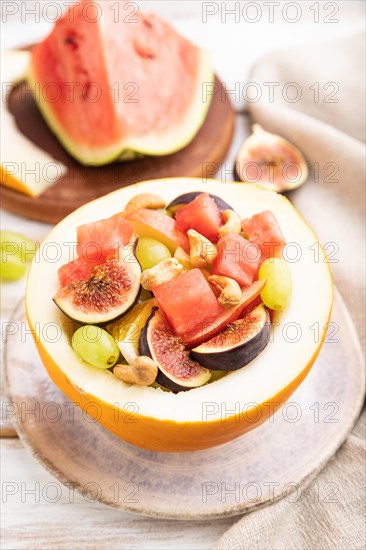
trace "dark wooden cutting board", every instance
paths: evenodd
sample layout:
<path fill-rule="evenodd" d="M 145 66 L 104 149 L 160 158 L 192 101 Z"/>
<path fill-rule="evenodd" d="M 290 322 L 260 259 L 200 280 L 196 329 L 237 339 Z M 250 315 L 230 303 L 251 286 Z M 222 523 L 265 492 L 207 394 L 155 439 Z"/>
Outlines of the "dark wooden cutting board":
<path fill-rule="evenodd" d="M 234 128 L 235 114 L 221 82 L 216 78 L 218 87 L 213 97 L 205 122 L 192 142 L 185 148 L 173 154 L 161 157 L 148 157 L 126 162 L 118 162 L 101 167 L 86 167 L 81 165 L 66 152 L 47 126 L 30 94 L 24 94 L 25 83 L 20 84 L 13 90 L 8 99 L 8 109 L 12 114 L 20 131 L 38 146 L 48 152 L 52 157 L 65 165 L 67 170 L 54 185 L 37 198 L 33 198 L 0 184 L 1 205 L 5 208 L 21 216 L 49 223 L 56 223 L 79 206 L 112 191 L 139 181 L 174 176 L 213 177 L 215 171 L 214 167 L 223 161 L 230 145 Z"/>

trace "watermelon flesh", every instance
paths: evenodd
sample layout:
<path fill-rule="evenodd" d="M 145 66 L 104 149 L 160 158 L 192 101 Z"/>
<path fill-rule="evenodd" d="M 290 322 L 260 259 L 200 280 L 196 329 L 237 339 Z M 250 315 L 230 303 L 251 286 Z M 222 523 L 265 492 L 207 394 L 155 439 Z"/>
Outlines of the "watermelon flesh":
<path fill-rule="evenodd" d="M 77 228 L 77 252 L 78 256 L 84 258 L 87 262 L 102 263 L 106 257 L 112 254 L 115 250 L 128 244 L 133 238 L 134 229 L 132 225 L 124 219 L 123 215 L 120 213 L 109 218 L 100 220 L 82 225 Z"/>
<path fill-rule="evenodd" d="M 74 260 L 64 265 L 59 269 L 58 274 L 61 287 L 63 288 L 74 282 L 84 280 L 88 280 L 91 276 L 95 266 L 102 264 L 107 258 L 115 254 L 115 251 L 122 251 L 127 244 L 133 243 L 134 237 L 134 230 L 132 225 L 124 219 L 121 214 L 117 214 L 109 218 L 81 225 L 77 229 L 77 251 L 78 257 Z"/>
<path fill-rule="evenodd" d="M 182 37 L 166 22 L 157 16 L 136 11 L 136 4 L 120 0 L 97 2 L 82 0 L 57 21 L 50 35 L 33 49 L 29 77 L 30 84 L 34 89 L 37 84 L 42 92 L 37 103 L 47 122 L 69 153 L 83 163 L 105 164 L 125 155 L 129 151 L 154 155 L 168 154 L 183 147 L 193 139 L 204 120 L 209 104 L 202 101 L 202 83 L 213 81 L 213 74 L 206 54 Z"/>
<path fill-rule="evenodd" d="M 261 253 L 259 246 L 255 243 L 250 242 L 239 235 L 230 233 L 220 238 L 217 244 L 218 255 L 214 263 L 212 272 L 217 275 L 226 276 L 231 278 L 237 281 L 241 287 L 250 287 L 257 275 Z"/>
<path fill-rule="evenodd" d="M 223 224 L 223 217 L 214 199 L 207 193 L 200 193 L 194 200 L 177 210 L 176 215 L 176 221 L 177 229 L 183 232 L 193 229 L 204 236 L 212 242 L 216 242 L 218 239 L 218 233 L 220 228 Z"/>
<path fill-rule="evenodd" d="M 261 255 L 260 264 L 270 257 L 281 257 L 286 241 L 276 218 L 273 213 L 267 210 L 259 213 L 242 221 L 242 229 L 244 233 L 250 241 L 257 244 L 261 251 Z"/>
<path fill-rule="evenodd" d="M 153 289 L 153 293 L 174 331 L 185 340 L 193 333 L 201 331 L 204 333 L 208 326 L 214 322 L 224 310 L 218 303 L 217 299 L 208 282 L 200 269 L 195 268 L 178 276 L 169 282 L 161 284 Z"/>
<path fill-rule="evenodd" d="M 59 280 L 62 288 L 67 286 L 75 282 L 82 280 L 87 280 L 91 277 L 93 270 L 95 264 L 88 261 L 81 257 L 69 263 L 62 266 L 58 271 Z"/>

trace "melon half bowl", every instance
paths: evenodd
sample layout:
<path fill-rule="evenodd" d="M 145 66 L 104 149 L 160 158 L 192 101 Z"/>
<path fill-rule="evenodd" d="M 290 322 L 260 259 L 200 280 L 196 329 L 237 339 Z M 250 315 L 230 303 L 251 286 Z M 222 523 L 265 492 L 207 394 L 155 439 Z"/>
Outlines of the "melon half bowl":
<path fill-rule="evenodd" d="M 38 255 L 31 266 L 27 284 L 26 303 L 28 321 L 36 336 L 36 344 L 41 358 L 51 378 L 64 394 L 115 435 L 130 443 L 149 450 L 175 452 L 204 449 L 225 443 L 259 426 L 284 404 L 308 374 L 321 348 L 325 336 L 333 301 L 333 285 L 327 260 L 316 236 L 287 199 L 273 192 L 248 184 L 223 183 L 213 180 L 204 183 L 199 179 L 176 178 L 143 182 L 114 192 L 87 204 L 72 213 L 56 226 L 42 244 Z M 293 293 L 289 308 L 274 315 L 270 341 L 264 351 L 246 366 L 204 386 L 175 394 L 158 388 L 129 385 L 119 380 L 109 371 L 94 368 L 83 362 L 75 353 L 70 344 L 70 323 L 51 300 L 58 290 L 58 268 L 69 261 L 70 246 L 64 243 L 76 243 L 76 226 L 108 217 L 122 210 L 127 202 L 139 192 L 156 192 L 169 201 L 184 192 L 202 191 L 218 195 L 234 207 L 243 218 L 267 209 L 275 214 L 287 241 L 286 253 L 292 275 Z M 314 255 L 314 247 L 319 247 L 320 258 Z M 319 337 L 315 338 L 314 323 L 319 331 Z"/>

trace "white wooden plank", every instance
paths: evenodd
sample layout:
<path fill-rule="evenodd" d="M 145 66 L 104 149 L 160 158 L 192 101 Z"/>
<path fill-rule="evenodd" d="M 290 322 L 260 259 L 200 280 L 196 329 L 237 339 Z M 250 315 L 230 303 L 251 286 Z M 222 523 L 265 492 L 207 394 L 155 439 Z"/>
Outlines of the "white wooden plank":
<path fill-rule="evenodd" d="M 86 549 L 96 548 L 101 549 L 123 548 L 134 549 L 170 549 L 175 550 L 193 548 L 198 550 L 212 548 L 215 542 L 237 519 L 233 518 L 203 522 L 180 522 L 140 517 L 114 509 L 98 503 L 89 502 L 80 495 L 63 486 L 34 460 L 18 439 L 2 439 L 1 443 L 2 513 L 1 522 L 3 550 L 17 548 L 17 550 L 38 548 L 57 549 L 81 548 Z"/>

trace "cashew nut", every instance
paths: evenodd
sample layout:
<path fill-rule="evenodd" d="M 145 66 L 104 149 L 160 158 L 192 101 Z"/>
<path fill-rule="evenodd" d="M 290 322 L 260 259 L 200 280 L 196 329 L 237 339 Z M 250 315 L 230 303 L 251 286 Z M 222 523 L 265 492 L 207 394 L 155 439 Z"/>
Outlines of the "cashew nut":
<path fill-rule="evenodd" d="M 190 261 L 190 256 L 185 252 L 183 248 L 179 247 L 178 247 L 175 252 L 174 254 L 174 258 L 178 260 L 183 266 L 184 268 L 189 269 L 192 267 Z"/>
<path fill-rule="evenodd" d="M 119 379 L 127 383 L 145 386 L 151 385 L 155 380 L 158 373 L 158 368 L 154 361 L 150 357 L 144 356 L 138 356 L 135 360 L 133 365 L 126 365 L 122 364 L 116 365 L 113 369 L 113 374 Z"/>
<path fill-rule="evenodd" d="M 137 195 L 130 200 L 127 204 L 125 208 L 125 212 L 127 212 L 141 208 L 151 209 L 155 210 L 158 209 L 165 208 L 166 204 L 163 198 L 158 195 L 150 193 L 143 193 Z"/>
<path fill-rule="evenodd" d="M 239 215 L 235 211 L 228 209 L 223 212 L 223 215 L 225 223 L 219 230 L 220 237 L 230 233 L 240 234 L 241 230 L 241 220 Z"/>
<path fill-rule="evenodd" d="M 216 247 L 212 242 L 202 235 L 196 231 L 191 229 L 187 233 L 189 239 L 190 247 L 190 260 L 192 267 L 196 267 L 201 268 L 213 263 L 218 253 Z"/>
<path fill-rule="evenodd" d="M 211 275 L 208 280 L 216 290 L 220 292 L 218 299 L 220 305 L 225 308 L 230 308 L 239 304 L 242 297 L 241 289 L 239 285 L 235 280 L 225 276 Z"/>
<path fill-rule="evenodd" d="M 168 282 L 174 278 L 178 275 L 183 272 L 184 267 L 177 259 L 173 258 L 169 258 L 160 262 L 152 268 L 146 270 L 142 272 L 140 281 L 143 288 L 147 290 L 151 290 L 155 287 L 161 284 Z"/>

